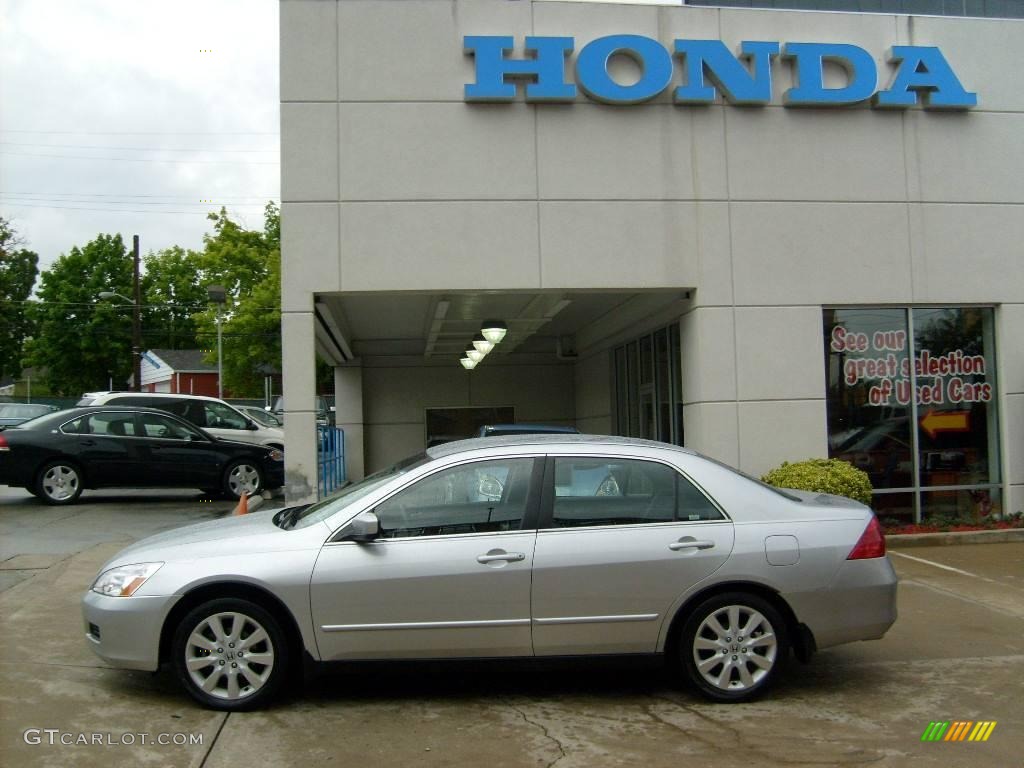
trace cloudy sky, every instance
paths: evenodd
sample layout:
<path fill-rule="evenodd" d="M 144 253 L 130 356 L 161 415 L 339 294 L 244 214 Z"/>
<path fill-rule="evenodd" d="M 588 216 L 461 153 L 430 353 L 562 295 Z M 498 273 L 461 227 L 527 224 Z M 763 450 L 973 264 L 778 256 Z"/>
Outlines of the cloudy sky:
<path fill-rule="evenodd" d="M 41 269 L 75 245 L 82 245 L 100 233 L 140 234 L 143 253 L 173 245 L 198 249 L 209 224 L 204 213 L 226 206 L 231 215 L 251 227 L 261 226 L 263 204 L 279 198 L 278 2 L 271 0 L 0 0 L 0 216 L 11 220 L 28 247 L 40 254 Z"/>

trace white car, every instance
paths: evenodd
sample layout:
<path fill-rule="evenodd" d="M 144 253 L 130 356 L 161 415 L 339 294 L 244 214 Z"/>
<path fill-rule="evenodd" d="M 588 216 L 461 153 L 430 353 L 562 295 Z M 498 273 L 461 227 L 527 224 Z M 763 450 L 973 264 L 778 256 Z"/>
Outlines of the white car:
<path fill-rule="evenodd" d="M 139 406 L 159 409 L 172 413 L 201 428 L 213 436 L 235 441 L 255 444 L 284 450 L 284 429 L 266 426 L 257 422 L 222 400 L 207 396 L 180 394 L 121 392 L 93 392 L 84 394 L 76 405 L 81 406 L 112 405 Z"/>

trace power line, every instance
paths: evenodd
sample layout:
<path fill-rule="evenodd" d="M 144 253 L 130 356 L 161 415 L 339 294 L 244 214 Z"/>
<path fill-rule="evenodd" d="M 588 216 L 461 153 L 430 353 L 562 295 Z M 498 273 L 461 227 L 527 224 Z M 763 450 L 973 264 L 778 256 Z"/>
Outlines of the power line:
<path fill-rule="evenodd" d="M 197 152 L 218 153 L 222 152 L 241 153 L 279 153 L 279 148 L 267 149 L 250 149 L 220 148 L 209 149 L 197 148 L 140 147 L 134 147 L 103 145 L 94 145 L 38 143 L 4 142 L 0 142 L 0 146 L 25 147 L 38 147 L 59 149 L 72 148 L 143 151 L 166 152 Z"/>
<path fill-rule="evenodd" d="M 74 210 L 111 213 L 133 213 L 157 215 L 171 214 L 176 215 L 182 214 L 205 215 L 212 212 L 216 212 L 209 209 L 205 210 L 187 210 L 183 211 L 153 210 L 142 210 L 119 208 L 103 208 L 72 206 L 48 205 L 40 205 L 28 203 L 22 203 L 1 201 L 0 204 L 11 207 L 19 207 L 66 210 Z"/>
<path fill-rule="evenodd" d="M 22 200 L 28 203 L 56 202 L 61 203 L 88 203 L 96 205 L 112 206 L 119 205 L 142 205 L 151 206 L 184 205 L 204 206 L 209 207 L 228 203 L 212 200 L 205 202 L 188 203 L 184 201 L 154 202 L 134 200 L 99 200 L 64 198 L 53 198 L 14 196 L 4 193 L 0 193 L 6 200 L 0 200 L 2 202 Z M 265 206 L 261 203 L 232 203 L 232 207 L 243 208 L 257 208 L 261 209 Z M 101 210 L 121 210 L 117 208 L 100 209 Z M 10 204 L 17 204 L 15 201 Z"/>
<path fill-rule="evenodd" d="M 171 160 L 156 158 L 112 158 L 92 157 L 84 155 L 48 155 L 43 153 L 25 152 L 9 152 L 0 149 L 0 155 L 7 155 L 22 158 L 54 158 L 58 160 L 100 160 L 104 162 L 135 163 L 186 163 L 212 164 L 231 163 L 239 165 L 282 165 L 273 161 L 265 160 Z"/>
<path fill-rule="evenodd" d="M 0 299 L 0 305 L 7 304 L 32 305 L 42 307 L 53 306 L 86 307 L 94 308 L 101 307 L 116 308 L 131 307 L 131 304 L 113 304 L 106 301 L 76 302 L 69 302 L 34 299 L 17 300 L 11 299 Z M 193 310 L 197 313 L 209 310 L 211 306 L 202 304 L 198 305 L 187 305 L 158 302 L 150 304 L 141 304 L 140 309 L 151 309 L 174 308 Z M 273 311 L 278 311 L 280 307 L 254 306 L 245 309 Z"/>
<path fill-rule="evenodd" d="M 0 129 L 0 133 L 29 133 L 75 135 L 208 135 L 270 135 L 277 136 L 281 134 L 276 131 L 268 131 L 264 132 L 256 131 L 106 131 L 84 130 L 45 130 L 23 129 Z"/>
<path fill-rule="evenodd" d="M 183 196 L 151 194 L 119 193 L 58 192 L 18 192 L 12 191 L 4 192 L 0 191 L 0 195 L 24 197 L 28 196 L 63 197 L 122 197 L 145 198 L 166 198 L 186 200 L 193 200 L 195 196 Z M 244 196 L 234 195 L 221 197 L 220 200 L 235 200 L 248 199 L 276 201 L 280 193 Z"/>

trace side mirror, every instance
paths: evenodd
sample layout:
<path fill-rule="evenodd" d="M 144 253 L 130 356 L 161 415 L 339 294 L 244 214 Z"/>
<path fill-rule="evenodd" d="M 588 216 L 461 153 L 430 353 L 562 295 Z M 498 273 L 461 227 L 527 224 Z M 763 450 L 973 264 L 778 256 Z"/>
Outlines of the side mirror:
<path fill-rule="evenodd" d="M 344 540 L 360 542 L 370 542 L 376 539 L 379 535 L 379 521 L 377 515 L 372 512 L 365 512 L 358 515 L 350 521 L 346 529 Z"/>

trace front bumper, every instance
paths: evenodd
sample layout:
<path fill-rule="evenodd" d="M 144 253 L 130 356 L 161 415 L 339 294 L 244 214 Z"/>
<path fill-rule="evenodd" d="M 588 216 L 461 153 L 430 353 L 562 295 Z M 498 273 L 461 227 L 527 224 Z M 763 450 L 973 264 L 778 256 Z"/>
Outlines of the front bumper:
<path fill-rule="evenodd" d="M 88 590 L 82 598 L 82 608 L 86 638 L 92 650 L 102 659 L 115 667 L 149 671 L 155 671 L 159 665 L 160 636 L 165 619 L 176 602 L 180 599 L 180 595 L 156 596 L 110 597 Z"/>

